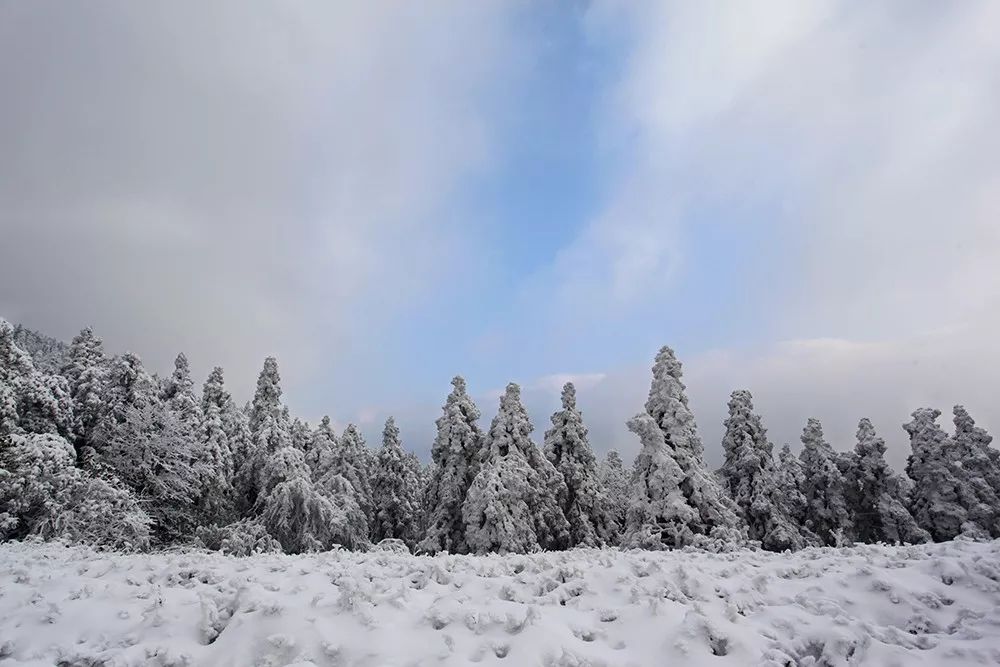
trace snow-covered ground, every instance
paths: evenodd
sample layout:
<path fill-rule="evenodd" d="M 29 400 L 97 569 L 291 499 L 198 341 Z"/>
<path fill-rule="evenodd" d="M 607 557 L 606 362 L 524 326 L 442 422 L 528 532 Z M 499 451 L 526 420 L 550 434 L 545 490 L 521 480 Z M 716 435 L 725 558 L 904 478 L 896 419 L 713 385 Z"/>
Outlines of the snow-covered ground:
<path fill-rule="evenodd" d="M 814 664 L 929 665 L 1000 664 L 1000 541 L 987 543 L 960 542 L 899 548 L 866 546 L 844 549 L 809 549 L 789 556 L 747 551 L 719 554 L 689 551 L 660 553 L 584 550 L 523 556 L 414 556 L 385 552 L 230 558 L 213 553 L 181 552 L 151 555 L 117 555 L 55 545 L 0 544 L 0 665 L 263 665 L 372 666 L 497 664 L 502 665 L 807 665 Z"/>

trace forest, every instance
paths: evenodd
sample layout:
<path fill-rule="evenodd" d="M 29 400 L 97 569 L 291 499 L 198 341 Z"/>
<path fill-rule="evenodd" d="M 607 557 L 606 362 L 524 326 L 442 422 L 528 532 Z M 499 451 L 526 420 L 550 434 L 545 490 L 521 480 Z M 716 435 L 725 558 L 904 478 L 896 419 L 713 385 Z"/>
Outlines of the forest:
<path fill-rule="evenodd" d="M 101 339 L 88 327 L 67 344 L 0 319 L 0 540 L 51 539 L 121 551 L 149 551 L 183 544 L 239 556 L 269 552 L 300 553 L 342 549 L 364 551 L 375 545 L 417 553 L 510 554 L 604 546 L 648 550 L 697 547 L 718 552 L 747 547 L 777 552 L 857 543 L 909 544 L 1000 537 L 1000 453 L 961 405 L 953 408 L 954 431 L 946 432 L 938 422 L 941 410 L 920 406 L 904 426 L 912 446 L 903 475 L 886 464 L 884 442 L 868 419 L 860 419 L 854 449 L 835 452 L 816 418 L 807 419 L 798 456 L 785 444 L 776 455 L 748 390 L 732 391 L 722 444 L 724 465 L 711 471 L 686 396 L 681 364 L 668 346 L 656 354 L 646 406 L 625 424 L 641 445 L 631 467 L 613 450 L 598 462 L 571 382 L 563 386 L 562 403 L 538 445 L 517 384 L 509 384 L 487 429 L 462 377 L 456 375 L 436 423 L 437 430 L 428 464 L 404 448 L 395 420 L 387 418 L 378 447 L 370 447 L 354 423 L 336 433 L 328 416 L 314 426 L 292 416 L 284 403 L 277 360 L 266 358 L 251 402 L 238 406 L 226 388 L 222 367 L 214 367 L 198 392 L 185 355 L 179 354 L 169 376 L 150 374 L 135 354 L 107 355 Z"/>

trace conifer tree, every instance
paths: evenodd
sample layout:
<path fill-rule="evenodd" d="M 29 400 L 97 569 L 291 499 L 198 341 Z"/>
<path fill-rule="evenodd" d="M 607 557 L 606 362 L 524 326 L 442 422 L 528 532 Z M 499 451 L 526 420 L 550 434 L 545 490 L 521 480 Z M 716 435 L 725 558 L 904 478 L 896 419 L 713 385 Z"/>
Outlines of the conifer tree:
<path fill-rule="evenodd" d="M 108 373 L 108 364 L 104 354 L 102 341 L 89 327 L 82 330 L 73 340 L 70 346 L 68 360 L 61 372 L 67 379 L 75 413 L 74 432 L 76 449 L 78 454 L 85 445 L 90 445 L 90 439 L 104 411 L 103 393 Z"/>
<path fill-rule="evenodd" d="M 602 486 L 605 490 L 608 506 L 609 526 L 611 533 L 608 541 L 614 545 L 620 544 L 625 525 L 625 521 L 629 498 L 629 477 L 625 470 L 621 457 L 616 450 L 610 450 L 601 464 L 599 471 L 599 475 Z"/>
<path fill-rule="evenodd" d="M 313 480 L 316 481 L 324 476 L 332 464 L 334 451 L 337 446 L 338 441 L 329 417 L 324 415 L 317 427 L 312 432 L 305 451 L 305 459 L 311 470 Z"/>
<path fill-rule="evenodd" d="M 173 372 L 164 382 L 160 397 L 177 416 L 181 423 L 190 427 L 193 432 L 201 420 L 201 407 L 194 390 L 194 383 L 191 376 L 188 360 L 183 353 L 179 353 L 175 359 Z"/>
<path fill-rule="evenodd" d="M 908 459 L 906 472 L 914 482 L 911 498 L 910 510 L 920 527 L 929 532 L 935 542 L 953 539 L 960 534 L 986 538 L 997 530 L 992 524 L 993 510 L 983 501 L 988 499 L 983 493 L 983 485 L 977 485 L 963 466 L 958 446 L 938 425 L 939 409 L 922 408 L 912 413 L 913 420 L 903 426 L 911 437 L 911 453 Z"/>
<path fill-rule="evenodd" d="M 784 514 L 789 517 L 798 528 L 804 540 L 803 546 L 817 546 L 821 543 L 820 539 L 805 526 L 808 503 L 802 491 L 805 486 L 805 474 L 801 460 L 792 453 L 789 444 L 785 443 L 779 453 L 777 468 L 777 486 L 779 490 L 779 504 Z"/>
<path fill-rule="evenodd" d="M 244 459 L 237 473 L 236 486 L 241 507 L 245 513 L 259 501 L 262 470 L 271 454 L 291 444 L 290 426 L 285 409 L 281 402 L 280 378 L 276 360 L 272 357 L 268 357 L 258 378 L 257 387 L 248 418 L 248 431 L 249 439 L 246 445 Z"/>
<path fill-rule="evenodd" d="M 470 549 L 465 537 L 466 525 L 463 516 L 463 508 L 471 483 L 478 471 L 483 438 L 478 422 L 481 413 L 467 393 L 465 380 L 457 375 L 451 382 L 453 388 L 443 407 L 443 414 L 436 420 L 437 434 L 431 452 L 434 466 L 428 487 L 426 506 L 429 510 L 426 535 L 420 544 L 420 550 L 433 553 L 439 552 L 464 553 Z"/>
<path fill-rule="evenodd" d="M 369 449 L 365 440 L 355 424 L 348 424 L 338 441 L 337 445 L 333 450 L 333 456 L 331 460 L 330 472 L 341 476 L 349 482 L 355 491 L 358 504 L 365 516 L 370 530 L 373 521 L 374 509 L 372 493 Z"/>
<path fill-rule="evenodd" d="M 804 447 L 800 455 L 803 466 L 804 478 L 802 492 L 806 499 L 805 527 L 814 533 L 828 546 L 839 546 L 844 543 L 851 530 L 849 513 L 845 496 L 845 480 L 838 466 L 836 453 L 825 439 L 820 421 L 810 417 L 801 437 Z"/>
<path fill-rule="evenodd" d="M 767 438 L 760 416 L 754 412 L 751 393 L 745 390 L 733 391 L 728 407 L 730 416 L 725 420 L 726 431 L 723 440 L 725 459 L 721 472 L 725 487 L 747 525 L 750 539 L 760 541 L 763 548 L 774 551 L 802 548 L 804 542 L 796 524 L 783 510 L 780 503 L 777 473 L 773 457 L 773 446 Z"/>
<path fill-rule="evenodd" d="M 1000 451 L 991 447 L 992 436 L 980 427 L 976 426 L 975 422 L 963 406 L 957 405 L 953 408 L 955 433 L 952 439 L 954 443 L 954 457 L 967 480 L 975 497 L 975 504 L 970 510 L 970 518 L 985 529 L 993 537 L 1000 537 Z"/>
<path fill-rule="evenodd" d="M 919 543 L 930 541 L 930 535 L 919 526 L 904 504 L 905 497 L 904 486 L 884 459 L 886 447 L 882 438 L 878 437 L 870 420 L 864 417 L 859 423 L 857 434 L 857 443 L 854 451 L 856 464 L 846 481 L 849 491 L 847 495 L 855 539 L 862 542 Z"/>
<path fill-rule="evenodd" d="M 623 546 L 658 549 L 697 544 L 719 547 L 745 542 L 746 531 L 739 519 L 735 505 L 708 470 L 703 457 L 703 448 L 685 392 L 680 364 L 669 347 L 664 346 L 658 354 L 653 369 L 653 378 L 645 411 L 628 422 L 628 428 L 639 436 L 642 446 L 634 467 Z"/>
<path fill-rule="evenodd" d="M 562 476 L 566 486 L 566 492 L 560 503 L 562 511 L 569 524 L 569 546 L 598 546 L 609 541 L 613 530 L 613 519 L 609 516 L 608 499 L 599 478 L 596 460 L 590 447 L 587 430 L 583 423 L 582 415 L 576 405 L 576 392 L 573 383 L 565 383 L 562 392 L 562 409 L 551 416 L 552 428 L 545 432 L 545 453 L 548 460 Z"/>
<path fill-rule="evenodd" d="M 563 477 L 541 453 L 530 438 L 533 427 L 520 399 L 520 387 L 510 382 L 500 401 L 500 407 L 487 434 L 479 471 L 469 490 L 463 510 L 469 548 L 478 553 L 493 551 L 516 552 L 565 548 L 569 540 L 569 525 L 560 506 L 567 491 Z"/>
<path fill-rule="evenodd" d="M 376 542 L 388 538 L 402 539 L 412 549 L 418 539 L 422 496 L 419 462 L 403 450 L 398 429 L 392 417 L 388 417 L 384 426 L 382 447 L 378 452 L 372 478 L 374 509 L 372 539 Z"/>
<path fill-rule="evenodd" d="M 231 396 L 225 389 L 222 367 L 215 367 L 202 387 L 201 422 L 198 433 L 199 446 L 196 456 L 202 476 L 200 482 L 199 513 L 202 523 L 217 522 L 227 523 L 234 509 L 235 491 L 232 485 L 235 473 L 231 439 L 227 422 L 227 412 L 233 408 Z"/>

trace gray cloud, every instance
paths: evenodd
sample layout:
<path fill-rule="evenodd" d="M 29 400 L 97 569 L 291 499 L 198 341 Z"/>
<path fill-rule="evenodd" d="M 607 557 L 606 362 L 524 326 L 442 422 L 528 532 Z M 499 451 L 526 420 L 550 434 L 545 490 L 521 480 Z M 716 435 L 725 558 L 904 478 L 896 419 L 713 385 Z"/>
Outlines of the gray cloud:
<path fill-rule="evenodd" d="M 346 342 L 381 322 L 394 305 L 434 285 L 444 264 L 459 265 L 467 238 L 448 197 L 470 173 L 488 163 L 492 152 L 489 119 L 495 93 L 487 84 L 511 75 L 508 48 L 511 11 L 495 2 L 404 7 L 379 4 L 297 3 L 252 7 L 240 2 L 140 4 L 101 0 L 87 5 L 49 2 L 5 4 L 0 10 L 0 151 L 0 228 L 0 309 L 7 316 L 66 339 L 86 323 L 96 326 L 114 352 L 133 347 L 153 369 L 165 369 L 177 350 L 187 350 L 197 371 L 221 363 L 238 393 L 250 388 L 263 355 L 279 355 L 289 393 L 302 399 L 321 353 L 327 369 L 342 355 L 358 355 Z"/>

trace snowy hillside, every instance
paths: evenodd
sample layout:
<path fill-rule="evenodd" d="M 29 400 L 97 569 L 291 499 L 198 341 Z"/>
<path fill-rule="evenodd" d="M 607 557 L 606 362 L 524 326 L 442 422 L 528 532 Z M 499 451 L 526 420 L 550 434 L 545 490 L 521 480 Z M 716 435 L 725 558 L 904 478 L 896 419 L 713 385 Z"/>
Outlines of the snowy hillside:
<path fill-rule="evenodd" d="M 240 560 L 205 551 L 126 556 L 52 544 L 9 543 L 0 546 L 0 665 L 284 665 L 351 666 L 504 664 L 513 665 L 808 665 L 813 664 L 930 665 L 997 664 L 1000 660 L 1000 542 L 957 542 L 907 547 L 810 548 L 790 555 L 743 551 L 729 553 L 580 550 L 532 555 L 419 557 L 389 552 L 257 556 Z"/>

